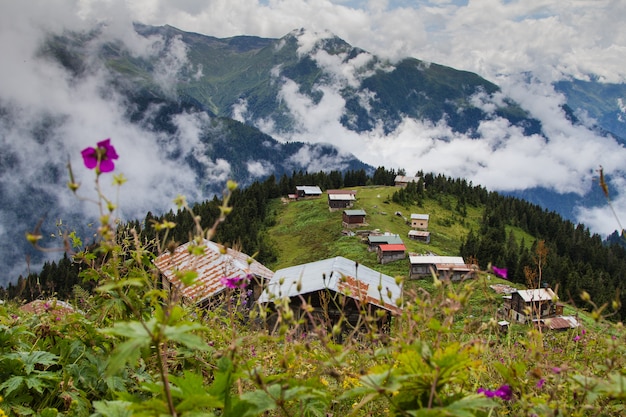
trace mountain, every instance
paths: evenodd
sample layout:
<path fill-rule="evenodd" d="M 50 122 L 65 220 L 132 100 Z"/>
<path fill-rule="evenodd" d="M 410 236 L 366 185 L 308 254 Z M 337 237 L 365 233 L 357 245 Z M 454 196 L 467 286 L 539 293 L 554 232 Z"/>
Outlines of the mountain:
<path fill-rule="evenodd" d="M 404 142 L 425 152 L 444 144 L 487 141 L 494 150 L 505 148 L 510 140 L 546 141 L 542 122 L 502 92 L 500 87 L 476 74 L 408 57 L 395 63 L 381 59 L 329 33 L 319 34 L 297 29 L 276 40 L 243 35 L 223 39 L 182 31 L 170 26 L 155 27 L 135 23 L 134 34 L 123 39 L 110 38 L 100 27 L 86 32 L 50 33 L 33 58 L 37 80 L 45 86 L 34 93 L 24 84 L 24 99 L 0 95 L 0 133 L 4 148 L 0 160 L 0 252 L 7 271 L 0 282 L 14 281 L 19 275 L 42 264 L 41 253 L 25 248 L 24 233 L 40 223 L 45 236 L 57 237 L 66 228 L 79 230 L 87 242 L 90 231 L 82 226 L 98 216 L 97 210 L 86 208 L 86 198 L 78 201 L 66 190 L 68 158 L 83 185 L 90 181 L 88 174 L 79 169 L 84 137 L 111 135 L 120 155 L 119 168 L 130 177 L 121 195 L 122 218 L 142 218 L 147 211 L 164 212 L 173 207 L 172 200 L 181 193 L 197 203 L 220 193 L 229 177 L 244 186 L 273 174 L 278 177 L 297 171 L 362 170 L 371 174 L 376 166 L 392 162 L 395 168 L 407 162 L 407 170 L 446 168 L 449 152 L 423 157 L 416 163 L 412 152 L 395 145 Z M 572 193 L 566 204 L 554 187 L 522 187 L 526 199 L 540 198 L 546 208 L 571 215 L 580 194 Z M 479 170 L 491 159 L 488 155 L 476 159 L 469 149 L 465 160 L 452 164 L 453 172 L 471 173 L 470 158 Z M 585 101 L 581 98 L 562 107 L 575 118 Z M 605 126 L 606 135 L 622 133 L 617 127 Z M 577 90 L 580 97 L 591 94 L 592 88 Z"/>
<path fill-rule="evenodd" d="M 591 118 L 596 127 L 611 134 L 622 144 L 626 144 L 626 84 L 603 83 L 595 79 L 590 80 L 574 80 L 562 81 L 555 83 L 556 90 L 564 94 L 567 100 L 567 105 L 582 117 Z"/>

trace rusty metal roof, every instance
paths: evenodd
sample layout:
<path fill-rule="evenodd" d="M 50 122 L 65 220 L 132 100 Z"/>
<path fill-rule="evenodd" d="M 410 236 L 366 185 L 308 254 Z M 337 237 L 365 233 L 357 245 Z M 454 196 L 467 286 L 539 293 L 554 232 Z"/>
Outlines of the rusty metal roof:
<path fill-rule="evenodd" d="M 390 251 L 406 251 L 406 248 L 404 244 L 382 244 L 377 247 L 379 247 L 381 251 L 385 252 Z"/>
<path fill-rule="evenodd" d="M 402 289 L 393 277 L 381 273 L 365 266 L 343 257 L 336 257 L 277 270 L 261 295 L 258 301 L 264 303 L 285 297 L 293 297 L 327 289 L 338 292 L 363 302 L 369 303 L 393 312 L 397 312 L 401 309 L 395 303 L 402 298 Z"/>
<path fill-rule="evenodd" d="M 541 324 L 548 328 L 552 330 L 558 330 L 574 328 L 578 327 L 580 324 L 577 318 L 573 316 L 558 316 L 554 317 L 541 319 Z M 536 319 L 532 321 L 536 322 Z"/>
<path fill-rule="evenodd" d="M 334 189 L 330 189 L 326 191 L 328 195 L 339 194 L 348 194 L 354 196 L 356 195 L 357 191 L 355 190 L 350 190 Z"/>
<path fill-rule="evenodd" d="M 195 255 L 190 252 L 193 242 L 189 242 L 176 248 L 174 253 L 166 252 L 159 256 L 154 262 L 163 275 L 177 288 L 181 291 L 183 297 L 194 301 L 199 302 L 216 295 L 226 289 L 220 281 L 223 276 L 234 277 L 245 277 L 248 273 L 265 280 L 270 280 L 274 274 L 271 270 L 249 256 L 243 253 L 205 239 L 202 244 L 204 248 L 203 254 Z M 198 275 L 195 285 L 185 286 L 177 276 L 177 272 L 184 272 L 187 271 L 196 271 Z"/>

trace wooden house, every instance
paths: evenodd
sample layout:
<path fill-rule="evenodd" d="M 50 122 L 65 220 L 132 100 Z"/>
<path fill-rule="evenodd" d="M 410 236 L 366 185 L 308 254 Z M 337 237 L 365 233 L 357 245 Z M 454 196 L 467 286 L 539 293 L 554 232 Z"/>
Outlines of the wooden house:
<path fill-rule="evenodd" d="M 350 227 L 358 227 L 366 224 L 365 220 L 366 214 L 365 210 L 359 209 L 350 209 L 343 211 L 342 220 L 343 227 L 347 228 Z"/>
<path fill-rule="evenodd" d="M 408 233 L 408 238 L 426 243 L 430 243 L 430 232 L 428 231 L 416 230 L 410 230 Z"/>
<path fill-rule="evenodd" d="M 221 296 L 227 288 L 221 281 L 222 277 L 240 278 L 242 283 L 240 289 L 250 293 L 246 300 L 250 306 L 260 295 L 265 283 L 273 277 L 274 273 L 262 264 L 243 253 L 205 239 L 198 247 L 198 251 L 192 249 L 196 242 L 188 242 L 176 248 L 173 253 L 168 251 L 157 257 L 154 262 L 162 275 L 164 288 L 171 291 L 176 291 L 183 301 L 208 306 L 221 303 Z M 198 274 L 194 285 L 185 285 L 181 279 L 185 274 L 194 271 Z"/>
<path fill-rule="evenodd" d="M 429 214 L 411 214 L 410 219 L 410 224 L 413 229 L 427 230 L 428 229 L 429 221 Z"/>
<path fill-rule="evenodd" d="M 409 256 L 410 265 L 409 272 L 409 279 L 418 279 L 431 277 L 434 272 L 439 279 L 449 279 L 453 281 L 460 281 L 460 280 L 473 277 L 473 270 L 470 266 L 466 264 L 462 257 L 427 255 Z"/>
<path fill-rule="evenodd" d="M 296 186 L 296 195 L 297 199 L 318 198 L 322 196 L 322 190 L 317 186 Z"/>
<path fill-rule="evenodd" d="M 356 199 L 356 191 L 352 190 L 327 190 L 328 200 L 328 205 L 330 210 L 334 211 L 342 209 L 352 208 Z"/>
<path fill-rule="evenodd" d="M 401 260 L 406 258 L 406 248 L 404 244 L 382 244 L 378 245 L 377 254 L 377 259 L 380 264 L 386 264 L 390 262 Z"/>
<path fill-rule="evenodd" d="M 417 183 L 418 182 L 420 178 L 419 177 L 409 176 L 397 175 L 394 180 L 395 186 L 401 187 L 405 187 L 411 182 Z"/>
<path fill-rule="evenodd" d="M 360 316 L 365 313 L 376 318 L 380 329 L 387 328 L 391 316 L 400 313 L 402 304 L 402 289 L 393 277 L 381 273 L 343 257 L 335 257 L 327 259 L 277 270 L 261 295 L 258 302 L 273 309 L 286 299 L 295 315 L 295 321 L 302 319 L 305 323 L 299 330 L 307 333 L 314 329 L 324 329 L 328 331 L 341 320 L 345 331 L 350 331 L 362 321 Z M 271 314 L 267 325 L 272 328 L 277 318 L 277 314 Z"/>
<path fill-rule="evenodd" d="M 504 310 L 505 316 L 510 319 L 521 323 L 525 323 L 534 320 L 539 320 L 551 317 L 555 317 L 562 313 L 562 307 L 559 308 L 557 295 L 549 288 L 518 290 L 505 297 Z"/>
<path fill-rule="evenodd" d="M 373 252 L 378 250 L 379 245 L 384 244 L 403 244 L 403 242 L 399 235 L 386 233 L 381 235 L 376 235 L 370 234 L 367 238 L 368 247 L 368 251 Z"/>

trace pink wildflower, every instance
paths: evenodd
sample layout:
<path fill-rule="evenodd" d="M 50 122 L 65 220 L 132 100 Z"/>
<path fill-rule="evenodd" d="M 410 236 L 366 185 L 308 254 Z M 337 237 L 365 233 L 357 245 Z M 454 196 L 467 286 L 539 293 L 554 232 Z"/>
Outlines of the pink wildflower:
<path fill-rule="evenodd" d="M 95 168 L 100 172 L 104 173 L 113 171 L 114 167 L 114 162 L 112 161 L 119 158 L 114 147 L 110 143 L 110 138 L 109 138 L 102 141 L 98 142 L 96 148 L 90 147 L 86 148 L 81 152 L 85 166 L 89 169 L 93 169 Z"/>
<path fill-rule="evenodd" d="M 498 276 L 503 277 L 501 278 L 507 279 L 508 275 L 508 271 L 507 268 L 500 268 L 493 266 L 492 265 L 492 269 L 494 273 Z"/>
<path fill-rule="evenodd" d="M 573 339 L 573 341 L 578 342 L 581 338 L 581 336 L 580 335 L 576 335 Z"/>
<path fill-rule="evenodd" d="M 250 280 L 250 275 L 245 276 L 247 277 L 241 277 L 237 276 L 229 277 L 225 276 L 220 279 L 220 282 L 225 286 L 231 289 L 239 288 L 243 288 L 247 285 Z"/>
<path fill-rule="evenodd" d="M 485 389 L 480 387 L 477 392 L 482 393 L 489 398 L 498 397 L 506 401 L 512 400 L 512 391 L 510 385 L 503 385 L 494 391 Z"/>
<path fill-rule="evenodd" d="M 539 380 L 536 385 L 538 389 L 539 388 L 542 388 L 545 383 L 545 378 L 544 380 L 543 378 Z"/>
<path fill-rule="evenodd" d="M 220 279 L 221 283 L 225 286 L 231 289 L 234 289 L 238 287 L 242 278 L 240 277 L 234 276 L 236 277 L 229 277 L 225 276 Z"/>

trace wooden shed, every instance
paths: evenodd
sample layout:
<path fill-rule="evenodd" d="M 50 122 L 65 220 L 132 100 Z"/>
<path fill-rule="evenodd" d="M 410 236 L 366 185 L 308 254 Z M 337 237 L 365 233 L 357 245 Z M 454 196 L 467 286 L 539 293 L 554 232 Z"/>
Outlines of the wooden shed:
<path fill-rule="evenodd" d="M 434 272 L 439 279 L 443 279 L 447 278 L 456 281 L 466 278 L 473 277 L 473 270 L 470 266 L 466 264 L 462 257 L 427 255 L 420 255 L 416 256 L 409 256 L 410 265 L 409 274 L 409 279 L 429 278 Z"/>
<path fill-rule="evenodd" d="M 356 227 L 361 226 L 366 224 L 365 220 L 366 214 L 365 210 L 359 209 L 352 209 L 343 211 L 342 220 L 343 227 Z"/>
<path fill-rule="evenodd" d="M 411 214 L 410 219 L 410 224 L 413 229 L 427 230 L 429 225 L 429 214 Z"/>
<path fill-rule="evenodd" d="M 296 186 L 296 195 L 297 199 L 318 198 L 322 196 L 322 191 L 319 186 Z"/>
<path fill-rule="evenodd" d="M 356 200 L 356 191 L 352 190 L 327 190 L 329 210 L 334 211 L 343 209 L 352 208 Z"/>
<path fill-rule="evenodd" d="M 406 258 L 406 248 L 404 244 L 382 244 L 378 246 L 377 254 L 378 262 L 382 264 L 386 264 L 394 261 L 401 260 Z"/>

